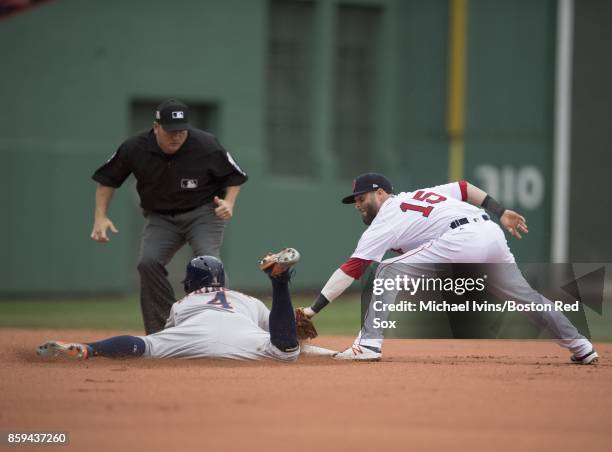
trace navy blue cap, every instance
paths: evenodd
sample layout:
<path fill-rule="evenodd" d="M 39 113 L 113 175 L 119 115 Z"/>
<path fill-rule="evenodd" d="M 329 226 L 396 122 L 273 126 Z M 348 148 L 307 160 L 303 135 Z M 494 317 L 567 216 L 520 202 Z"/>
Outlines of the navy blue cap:
<path fill-rule="evenodd" d="M 160 104 L 157 108 L 156 112 L 155 119 L 162 126 L 164 130 L 169 132 L 181 130 L 185 130 L 189 128 L 189 123 L 188 121 L 189 113 L 187 105 L 175 99 L 168 99 Z"/>
<path fill-rule="evenodd" d="M 353 193 L 350 195 L 343 198 L 341 203 L 348 204 L 355 203 L 355 196 L 382 188 L 386 193 L 393 193 L 393 188 L 391 182 L 383 175 L 376 173 L 366 173 L 359 176 L 353 180 Z"/>

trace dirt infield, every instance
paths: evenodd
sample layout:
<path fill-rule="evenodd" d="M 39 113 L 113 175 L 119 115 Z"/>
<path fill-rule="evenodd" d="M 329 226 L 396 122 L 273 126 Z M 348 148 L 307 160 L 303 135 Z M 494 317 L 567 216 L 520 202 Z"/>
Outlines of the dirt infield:
<path fill-rule="evenodd" d="M 385 344 L 385 360 L 378 363 L 344 363 L 322 358 L 301 358 L 295 365 L 269 362 L 247 363 L 220 361 L 139 360 L 119 361 L 100 358 L 82 362 L 43 362 L 34 354 L 35 346 L 47 339 L 94 340 L 119 332 L 0 329 L 0 431 L 27 430 L 58 430 L 70 432 L 70 446 L 61 448 L 82 451 L 175 450 L 236 451 L 355 451 L 504 450 L 612 451 L 610 420 L 612 409 L 612 344 L 597 344 L 602 359 L 597 366 L 567 365 L 567 353 L 551 342 L 527 341 L 392 340 Z M 315 343 L 337 349 L 347 346 L 353 338 L 326 337 Z M 22 446 L 10 450 L 29 450 Z"/>

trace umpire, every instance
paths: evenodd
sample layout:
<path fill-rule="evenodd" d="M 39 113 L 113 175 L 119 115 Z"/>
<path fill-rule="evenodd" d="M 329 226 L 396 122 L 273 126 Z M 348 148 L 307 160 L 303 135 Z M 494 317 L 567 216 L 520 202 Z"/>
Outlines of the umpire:
<path fill-rule="evenodd" d="M 106 213 L 114 192 L 132 172 L 137 180 L 137 189 L 146 221 L 143 234 L 138 265 L 141 281 L 141 306 L 146 334 L 151 334 L 163 329 L 175 297 L 167 276 L 166 266 L 178 250 L 188 241 L 195 255 L 210 255 L 219 257 L 226 221 L 232 217 L 234 205 L 242 184 L 247 180 L 247 175 L 213 135 L 190 126 L 188 106 L 171 98 L 158 106 L 152 128 L 132 136 L 122 143 L 114 155 L 91 176 L 98 184 L 96 189 L 95 218 L 91 238 L 98 242 L 108 242 L 107 230 L 118 232 Z"/>

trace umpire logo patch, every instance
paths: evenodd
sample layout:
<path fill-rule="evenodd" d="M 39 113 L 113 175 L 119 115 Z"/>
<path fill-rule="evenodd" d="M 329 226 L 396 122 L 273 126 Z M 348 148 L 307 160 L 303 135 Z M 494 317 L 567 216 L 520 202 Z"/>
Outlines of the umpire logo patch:
<path fill-rule="evenodd" d="M 198 187 L 198 179 L 181 179 L 181 188 L 184 189 L 194 189 Z"/>

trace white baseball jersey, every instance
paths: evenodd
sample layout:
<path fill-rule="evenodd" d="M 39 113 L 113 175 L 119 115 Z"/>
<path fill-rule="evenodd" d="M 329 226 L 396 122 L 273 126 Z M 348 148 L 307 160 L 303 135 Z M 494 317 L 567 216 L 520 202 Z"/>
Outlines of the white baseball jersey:
<path fill-rule="evenodd" d="M 421 189 L 411 192 L 405 192 L 389 197 L 382 205 L 373 221 L 362 235 L 357 246 L 350 259 L 341 266 L 330 278 L 320 293 L 330 302 L 337 298 L 355 279 L 359 279 L 372 261 L 380 262 L 387 251 L 393 250 L 401 255 L 405 255 L 451 231 L 451 223 L 456 220 L 466 218 L 471 222 L 484 222 L 484 211 L 466 202 L 467 198 L 467 181 L 460 181 L 434 187 Z M 429 263 L 447 261 L 445 257 L 434 256 Z"/>
<path fill-rule="evenodd" d="M 140 337 L 146 342 L 145 356 L 155 358 L 175 357 L 182 358 L 219 358 L 249 360 L 269 358 L 285 361 L 294 361 L 298 356 L 300 351 L 284 352 L 275 347 L 270 341 L 269 326 L 269 311 L 260 300 L 232 290 L 213 288 L 203 288 L 188 295 L 173 305 L 164 330 L 154 334 Z"/>
<path fill-rule="evenodd" d="M 466 188 L 460 183 L 455 182 L 434 187 L 421 189 L 411 192 L 402 192 L 388 199 L 384 202 L 372 223 L 362 235 L 356 249 L 350 257 L 370 261 L 380 261 L 388 250 L 393 250 L 402 254 L 444 234 L 450 230 L 451 223 L 455 220 L 466 217 L 477 217 L 483 214 L 482 210 L 466 202 L 467 197 Z"/>

